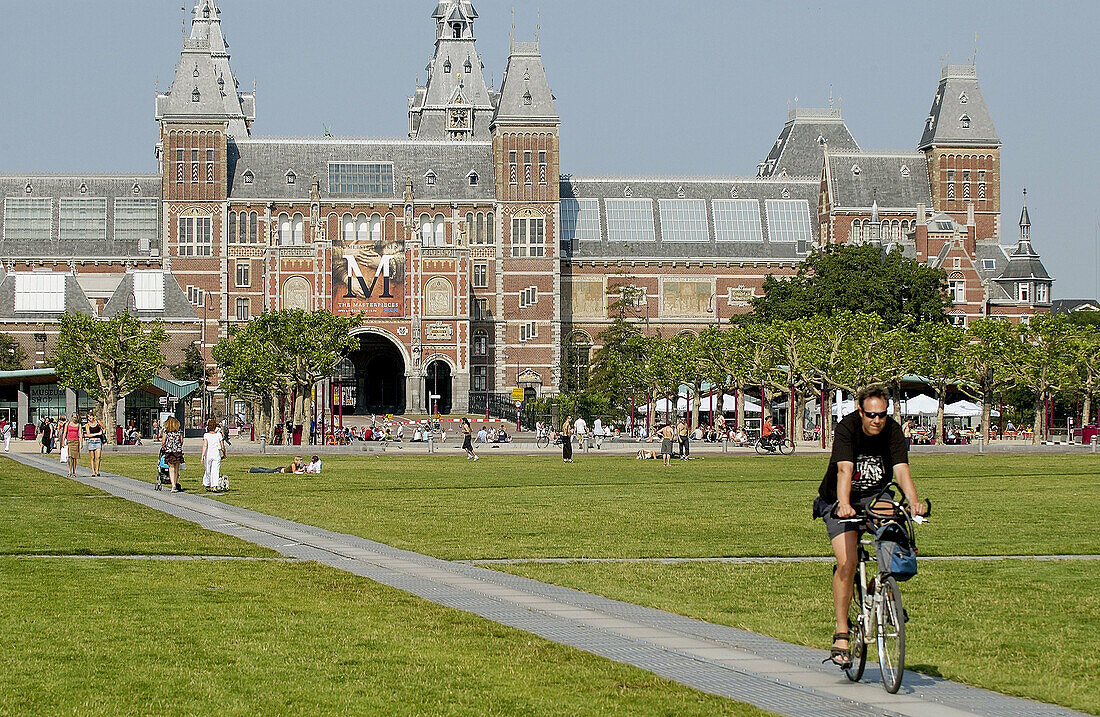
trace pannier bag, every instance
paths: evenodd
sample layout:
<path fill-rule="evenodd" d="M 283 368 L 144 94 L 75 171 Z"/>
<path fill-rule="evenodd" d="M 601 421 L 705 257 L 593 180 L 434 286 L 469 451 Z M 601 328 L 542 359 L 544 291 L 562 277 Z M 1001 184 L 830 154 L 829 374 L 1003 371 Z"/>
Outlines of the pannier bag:
<path fill-rule="evenodd" d="M 880 573 L 892 575 L 898 581 L 908 580 L 917 574 L 917 556 L 911 540 L 902 526 L 896 523 L 891 522 L 885 524 L 876 531 L 875 538 L 875 545 L 878 564 Z"/>

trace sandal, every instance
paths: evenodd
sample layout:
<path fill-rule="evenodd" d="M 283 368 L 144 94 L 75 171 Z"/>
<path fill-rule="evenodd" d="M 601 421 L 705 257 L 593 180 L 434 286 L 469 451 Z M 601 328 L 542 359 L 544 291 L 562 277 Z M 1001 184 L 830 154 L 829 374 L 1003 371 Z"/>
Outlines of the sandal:
<path fill-rule="evenodd" d="M 830 656 L 821 662 L 831 662 L 844 670 L 851 666 L 850 633 L 836 633 L 833 637 L 834 646 L 830 649 Z M 849 647 L 839 648 L 834 645 L 839 640 L 844 640 L 849 642 Z"/>

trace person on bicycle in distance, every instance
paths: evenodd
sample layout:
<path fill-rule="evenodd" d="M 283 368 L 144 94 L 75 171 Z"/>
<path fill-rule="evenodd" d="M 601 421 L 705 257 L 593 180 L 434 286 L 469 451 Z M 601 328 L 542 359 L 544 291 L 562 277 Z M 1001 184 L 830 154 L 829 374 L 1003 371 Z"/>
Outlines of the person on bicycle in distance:
<path fill-rule="evenodd" d="M 761 437 L 766 447 L 769 447 L 773 440 L 773 436 L 775 432 L 775 428 L 769 415 L 765 420 L 761 430 Z"/>
<path fill-rule="evenodd" d="M 864 508 L 895 479 L 905 494 L 914 515 L 924 515 L 927 507 L 919 501 L 908 463 L 908 446 L 900 425 L 888 415 L 888 391 L 882 384 L 871 384 L 857 393 L 857 410 L 845 417 L 836 428 L 830 463 L 819 488 L 819 494 L 814 506 L 814 515 L 824 519 L 837 563 L 832 584 L 836 623 L 831 654 L 832 661 L 843 667 L 850 663 L 848 613 L 853 594 L 853 582 L 858 563 L 858 539 L 862 524 L 842 521 L 857 516 L 857 508 Z"/>

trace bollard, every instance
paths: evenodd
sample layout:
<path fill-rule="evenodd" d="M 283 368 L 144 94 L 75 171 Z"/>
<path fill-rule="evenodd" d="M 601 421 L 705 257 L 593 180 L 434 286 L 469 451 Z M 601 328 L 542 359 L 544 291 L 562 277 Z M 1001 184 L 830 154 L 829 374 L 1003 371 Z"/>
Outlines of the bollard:
<path fill-rule="evenodd" d="M 728 440 L 724 437 L 722 442 L 723 446 L 723 453 L 727 453 L 728 451 Z"/>
<path fill-rule="evenodd" d="M 429 433 L 428 442 L 428 454 L 434 453 L 434 433 Z"/>
<path fill-rule="evenodd" d="M 1095 454 L 1097 451 L 1098 436 L 1093 436 L 1091 442 L 1091 452 Z"/>
<path fill-rule="evenodd" d="M 977 439 L 978 453 L 983 455 L 984 451 L 984 441 L 982 436 L 978 436 Z"/>
<path fill-rule="evenodd" d="M 261 454 L 266 453 L 266 435 L 260 435 L 260 450 Z"/>

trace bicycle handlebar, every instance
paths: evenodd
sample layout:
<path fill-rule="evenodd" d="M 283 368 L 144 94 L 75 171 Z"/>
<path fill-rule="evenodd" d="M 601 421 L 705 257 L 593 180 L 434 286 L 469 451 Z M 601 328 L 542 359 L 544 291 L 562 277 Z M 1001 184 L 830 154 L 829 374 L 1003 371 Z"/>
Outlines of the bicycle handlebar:
<path fill-rule="evenodd" d="M 836 514 L 838 504 L 834 504 L 831 513 L 833 518 L 842 522 L 855 523 L 870 522 L 896 517 L 897 513 L 901 512 L 910 520 L 919 524 L 929 522 L 932 512 L 932 502 L 929 498 L 924 501 L 926 509 L 924 516 L 913 515 L 909 509 L 910 507 L 907 498 L 896 481 L 892 481 L 865 506 L 855 506 L 857 514 L 849 518 L 838 518 Z M 881 501 L 889 503 L 894 507 L 894 516 L 879 515 L 870 508 Z M 887 493 L 892 488 L 897 488 L 898 492 L 902 494 L 900 501 L 896 501 L 891 497 L 886 497 Z"/>

